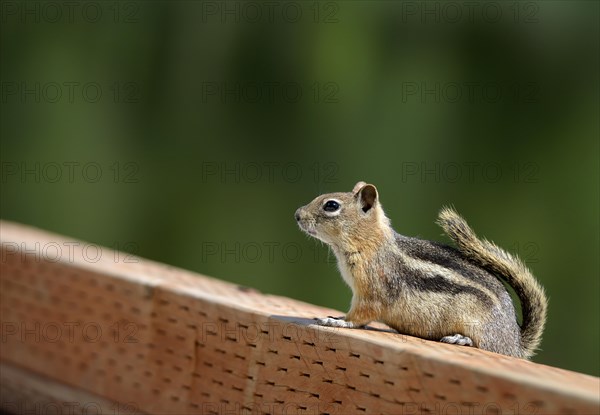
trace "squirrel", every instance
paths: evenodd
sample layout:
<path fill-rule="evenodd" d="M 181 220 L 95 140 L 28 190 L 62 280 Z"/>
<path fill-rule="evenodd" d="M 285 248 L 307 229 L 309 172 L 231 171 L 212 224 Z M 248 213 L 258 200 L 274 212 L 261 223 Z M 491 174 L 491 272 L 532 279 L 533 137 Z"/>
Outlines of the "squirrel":
<path fill-rule="evenodd" d="M 340 273 L 353 292 L 350 310 L 345 317 L 316 318 L 318 325 L 348 328 L 360 328 L 372 321 L 381 321 L 400 333 L 447 343 L 477 347 L 485 350 L 526 359 L 531 358 L 540 344 L 546 318 L 547 300 L 543 288 L 520 260 L 487 240 L 479 239 L 463 218 L 452 208 L 445 207 L 440 211 L 437 222 L 455 243 L 456 248 L 437 242 L 404 236 L 395 232 L 381 205 L 376 187 L 361 181 L 357 183 L 351 192 L 340 192 L 321 195 L 295 212 L 295 218 L 301 230 L 329 245 L 336 257 Z M 518 324 L 513 302 L 501 279 L 513 288 L 520 300 L 522 311 L 522 325 Z"/>

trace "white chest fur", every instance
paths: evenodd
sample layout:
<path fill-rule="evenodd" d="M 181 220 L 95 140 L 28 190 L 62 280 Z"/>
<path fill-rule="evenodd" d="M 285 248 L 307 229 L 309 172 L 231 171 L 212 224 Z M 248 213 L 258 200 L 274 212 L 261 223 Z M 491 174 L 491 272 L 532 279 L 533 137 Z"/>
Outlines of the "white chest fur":
<path fill-rule="evenodd" d="M 345 255 L 337 250 L 333 250 L 336 256 L 338 268 L 343 279 L 350 288 L 351 288 L 354 293 L 355 290 L 355 283 L 353 274 L 351 269 L 348 263 Z"/>

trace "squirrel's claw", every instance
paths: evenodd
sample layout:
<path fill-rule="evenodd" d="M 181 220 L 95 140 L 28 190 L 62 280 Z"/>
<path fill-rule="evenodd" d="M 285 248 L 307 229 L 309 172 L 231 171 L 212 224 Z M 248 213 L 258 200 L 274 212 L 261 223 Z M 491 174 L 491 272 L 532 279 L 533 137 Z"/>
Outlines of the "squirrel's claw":
<path fill-rule="evenodd" d="M 346 321 L 342 318 L 327 317 L 325 318 L 316 318 L 315 320 L 318 325 L 334 327 L 349 328 L 353 328 L 355 327 L 353 323 L 351 322 Z"/>
<path fill-rule="evenodd" d="M 473 346 L 473 342 L 471 338 L 464 336 L 460 334 L 456 334 L 452 336 L 446 336 L 439 340 L 442 342 L 452 344 L 462 345 L 467 346 Z"/>

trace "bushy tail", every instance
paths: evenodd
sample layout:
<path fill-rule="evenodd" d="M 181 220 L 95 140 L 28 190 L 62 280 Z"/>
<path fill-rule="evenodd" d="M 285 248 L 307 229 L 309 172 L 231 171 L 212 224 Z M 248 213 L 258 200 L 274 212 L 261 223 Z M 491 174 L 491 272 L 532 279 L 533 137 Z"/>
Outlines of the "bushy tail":
<path fill-rule="evenodd" d="M 455 243 L 462 254 L 481 267 L 503 279 L 513 288 L 520 299 L 523 317 L 521 328 L 521 342 L 526 359 L 532 356 L 540 343 L 546 319 L 547 307 L 547 300 L 543 289 L 525 265 L 516 257 L 508 253 L 491 242 L 484 239 L 479 239 L 463 218 L 451 208 L 443 208 L 439 214 L 437 223 L 443 228 L 445 232 Z"/>

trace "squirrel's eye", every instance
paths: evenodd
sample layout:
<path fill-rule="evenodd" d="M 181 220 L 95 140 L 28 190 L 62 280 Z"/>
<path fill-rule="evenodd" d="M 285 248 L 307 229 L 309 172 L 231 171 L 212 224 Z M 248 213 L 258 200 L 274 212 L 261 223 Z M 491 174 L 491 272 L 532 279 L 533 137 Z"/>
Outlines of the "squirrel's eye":
<path fill-rule="evenodd" d="M 337 202 L 333 200 L 329 200 L 324 204 L 323 209 L 324 210 L 328 212 L 333 212 L 337 211 L 340 207 L 340 204 Z"/>

